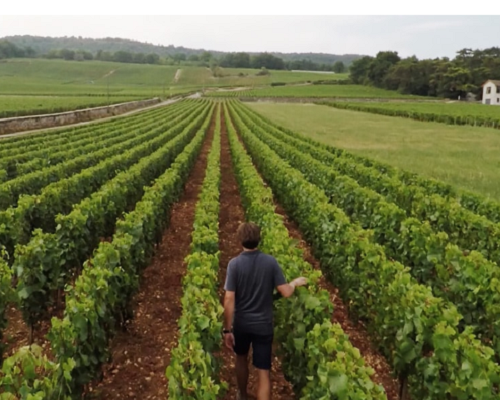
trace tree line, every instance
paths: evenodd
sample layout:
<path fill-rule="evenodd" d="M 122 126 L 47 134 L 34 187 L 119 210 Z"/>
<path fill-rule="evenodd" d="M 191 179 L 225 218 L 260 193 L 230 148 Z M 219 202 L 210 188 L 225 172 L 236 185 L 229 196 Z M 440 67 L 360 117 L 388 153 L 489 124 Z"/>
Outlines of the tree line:
<path fill-rule="evenodd" d="M 4 40 L 0 40 L 0 59 L 11 58 L 16 58 L 31 57 L 35 56 L 35 52 L 33 48 L 29 47 L 20 47 L 8 41 Z"/>
<path fill-rule="evenodd" d="M 206 51 L 200 54 L 192 54 L 188 56 L 184 53 L 177 53 L 167 57 L 161 58 L 157 53 L 136 53 L 122 50 L 114 52 L 99 50 L 94 56 L 90 51 L 80 50 L 75 51 L 73 50 L 63 49 L 61 50 L 52 50 L 42 56 L 51 59 L 58 58 L 68 60 L 75 60 L 79 61 L 90 60 L 111 61 L 125 63 L 152 64 L 175 65 L 188 65 L 201 66 L 213 68 L 217 66 L 228 68 L 250 68 L 259 69 L 264 68 L 270 70 L 301 70 L 332 71 L 338 73 L 342 73 L 346 71 L 346 67 L 342 61 L 338 61 L 333 64 L 318 64 L 308 60 L 298 60 L 285 62 L 284 60 L 269 53 L 264 53 L 253 55 L 244 52 L 230 53 L 218 57 L 210 52 Z"/>
<path fill-rule="evenodd" d="M 103 38 L 87 38 L 79 36 L 49 37 L 26 35 L 5 36 L 4 39 L 22 47 L 29 46 L 33 48 L 38 55 L 46 54 L 53 49 L 85 50 L 95 54 L 100 50 L 113 53 L 119 51 L 124 51 L 133 53 L 158 54 L 162 59 L 173 58 L 177 55 L 187 60 L 193 55 L 206 57 L 207 50 L 203 49 L 192 49 L 181 46 L 167 45 L 158 45 L 136 41 L 128 39 L 107 37 Z M 306 60 L 319 64 L 332 65 L 337 61 L 341 61 L 347 66 L 354 60 L 360 58 L 362 55 L 354 54 L 346 54 L 340 55 L 324 53 L 290 53 L 270 52 L 272 55 L 282 59 L 286 62 Z M 224 56 L 230 53 L 220 51 L 210 50 L 209 52 L 213 59 L 219 60 Z M 246 52 L 252 56 L 258 55 L 260 53 Z"/>
<path fill-rule="evenodd" d="M 483 50 L 466 48 L 458 51 L 453 59 L 446 58 L 426 59 L 420 60 L 416 57 L 400 58 L 397 52 L 389 51 L 381 51 L 374 57 L 366 56 L 354 61 L 350 67 L 350 78 L 352 83 L 370 85 L 391 90 L 396 90 L 403 94 L 411 94 L 425 96 L 433 96 L 449 98 L 464 98 L 470 92 L 482 98 L 482 84 L 489 79 L 500 79 L 500 47 L 492 47 Z"/>
<path fill-rule="evenodd" d="M 215 53 L 204 51 L 198 54 L 189 54 L 178 52 L 162 57 L 156 53 L 147 53 L 122 50 L 114 51 L 99 50 L 95 53 L 82 49 L 74 50 L 65 48 L 61 49 L 52 49 L 42 54 L 38 54 L 29 46 L 24 48 L 3 39 L 0 43 L 0 58 L 34 57 L 38 55 L 44 58 L 80 61 L 92 60 L 111 61 L 125 63 L 176 65 L 189 65 L 211 67 L 217 66 L 229 68 L 250 68 L 274 70 L 305 70 L 330 71 L 341 73 L 346 71 L 346 67 L 343 61 L 337 61 L 333 63 L 317 63 L 306 59 L 287 61 L 270 53 L 251 54 L 246 52 L 228 53 Z"/>

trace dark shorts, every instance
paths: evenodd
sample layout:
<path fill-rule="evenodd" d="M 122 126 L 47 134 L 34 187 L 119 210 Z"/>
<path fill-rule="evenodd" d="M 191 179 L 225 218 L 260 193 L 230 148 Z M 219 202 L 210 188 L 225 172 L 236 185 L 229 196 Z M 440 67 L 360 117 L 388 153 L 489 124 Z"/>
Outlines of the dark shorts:
<path fill-rule="evenodd" d="M 235 329 L 234 332 L 235 343 L 234 350 L 237 355 L 247 355 L 252 344 L 253 356 L 253 364 L 255 368 L 266 370 L 270 370 L 272 361 L 272 352 L 273 334 L 261 335 L 250 333 Z"/>

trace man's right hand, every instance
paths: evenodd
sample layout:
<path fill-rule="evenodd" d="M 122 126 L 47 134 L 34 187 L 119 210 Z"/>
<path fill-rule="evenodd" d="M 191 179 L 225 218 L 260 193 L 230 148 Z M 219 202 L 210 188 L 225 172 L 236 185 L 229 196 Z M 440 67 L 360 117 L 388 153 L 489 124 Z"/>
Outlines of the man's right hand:
<path fill-rule="evenodd" d="M 227 333 L 225 334 L 224 335 L 224 342 L 227 348 L 231 350 L 234 350 L 235 343 L 234 334 L 232 333 Z"/>
<path fill-rule="evenodd" d="M 295 279 L 291 282 L 293 283 L 295 287 L 298 287 L 306 285 L 308 281 L 307 278 L 303 277 L 300 277 Z"/>
<path fill-rule="evenodd" d="M 303 286 L 307 283 L 307 279 L 304 277 L 300 277 L 293 280 L 288 284 L 282 284 L 284 285 L 277 286 L 277 289 L 282 296 L 286 298 L 290 297 L 294 292 L 296 287 Z"/>

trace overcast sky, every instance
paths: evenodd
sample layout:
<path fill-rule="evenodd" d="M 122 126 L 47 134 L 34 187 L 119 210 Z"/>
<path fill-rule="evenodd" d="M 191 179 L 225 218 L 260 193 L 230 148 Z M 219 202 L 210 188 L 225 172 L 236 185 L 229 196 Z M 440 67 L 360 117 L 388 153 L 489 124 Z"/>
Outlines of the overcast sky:
<path fill-rule="evenodd" d="M 241 51 L 318 52 L 338 54 L 364 54 L 373 55 L 382 50 L 394 50 L 404 57 L 414 55 L 420 58 L 455 57 L 455 52 L 463 48 L 485 48 L 500 45 L 500 16 L 268 16 L 39 16 L 0 16 L 0 37 L 24 34 L 46 36 L 79 36 L 96 38 L 107 37 L 121 37 L 155 44 L 170 45 L 225 51 Z"/>

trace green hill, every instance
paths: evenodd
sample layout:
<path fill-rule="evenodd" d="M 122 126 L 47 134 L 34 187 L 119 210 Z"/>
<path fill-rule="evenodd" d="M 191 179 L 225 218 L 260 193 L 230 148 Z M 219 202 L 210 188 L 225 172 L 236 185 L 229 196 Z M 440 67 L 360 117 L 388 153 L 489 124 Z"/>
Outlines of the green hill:
<path fill-rule="evenodd" d="M 37 55 L 48 54 L 51 50 L 58 49 L 79 50 L 88 51 L 95 54 L 99 51 L 113 52 L 124 51 L 135 53 L 155 53 L 162 57 L 169 57 L 180 54 L 184 54 L 188 57 L 191 55 L 200 55 L 207 51 L 218 58 L 230 53 L 214 50 L 196 49 L 192 49 L 181 46 L 168 45 L 170 46 L 156 45 L 127 39 L 106 37 L 97 39 L 80 37 L 46 37 L 26 35 L 15 35 L 2 38 L 22 48 L 31 47 Z M 307 60 L 319 64 L 332 64 L 338 61 L 342 61 L 345 65 L 349 65 L 353 61 L 362 57 L 362 55 L 352 54 L 339 55 L 322 53 L 287 53 L 271 52 L 269 53 L 284 60 L 285 62 L 290 61 Z M 247 52 L 251 55 L 255 55 L 260 53 Z"/>

